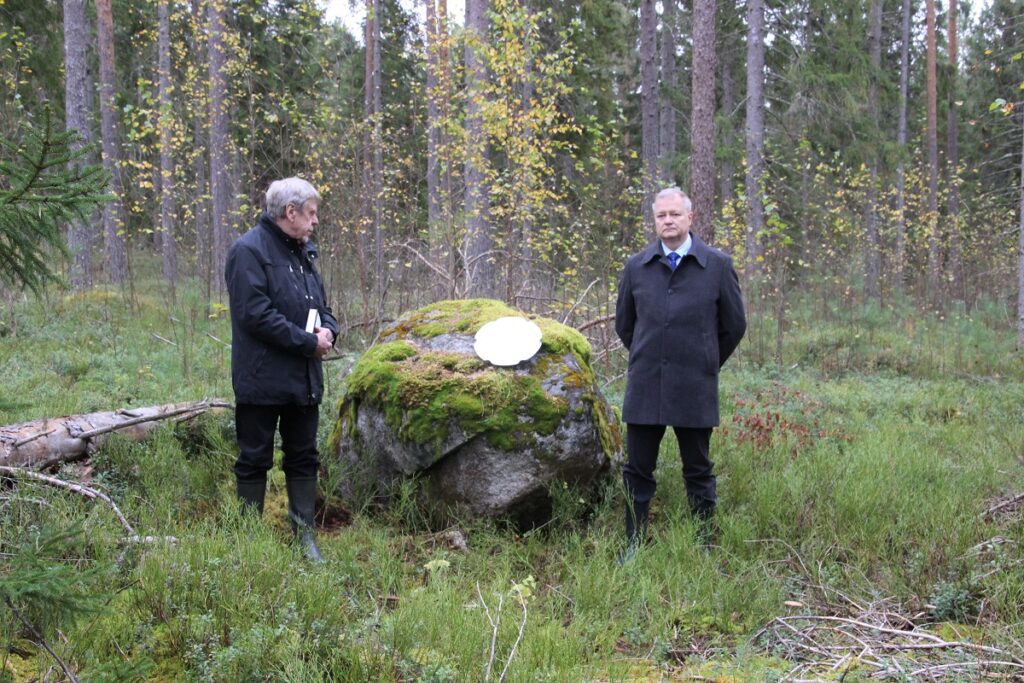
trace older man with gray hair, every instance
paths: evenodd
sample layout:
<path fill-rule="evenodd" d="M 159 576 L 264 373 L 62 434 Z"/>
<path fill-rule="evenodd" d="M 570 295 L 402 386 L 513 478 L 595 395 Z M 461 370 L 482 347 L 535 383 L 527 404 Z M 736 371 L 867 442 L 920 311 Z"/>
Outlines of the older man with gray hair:
<path fill-rule="evenodd" d="M 247 509 L 262 515 L 267 476 L 273 462 L 275 432 L 280 430 L 291 523 L 307 557 L 315 562 L 323 561 L 312 533 L 319 464 L 317 432 L 324 385 L 321 359 L 329 352 L 339 332 L 338 323 L 327 304 L 324 286 L 315 266 L 316 249 L 309 239 L 318 221 L 319 192 L 307 181 L 295 177 L 272 182 L 266 193 L 266 211 L 255 226 L 239 238 L 229 250 L 225 273 L 232 325 L 232 379 L 236 402 L 236 433 L 240 452 L 234 467 L 238 497 Z"/>

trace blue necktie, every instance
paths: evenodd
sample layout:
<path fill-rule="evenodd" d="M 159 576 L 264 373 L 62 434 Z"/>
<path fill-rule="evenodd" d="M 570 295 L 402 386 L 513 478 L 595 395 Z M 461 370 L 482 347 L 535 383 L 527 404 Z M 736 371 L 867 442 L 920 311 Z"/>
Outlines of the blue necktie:
<path fill-rule="evenodd" d="M 671 252 L 667 255 L 670 262 L 670 266 L 672 270 L 675 270 L 678 264 L 680 257 L 677 252 Z"/>

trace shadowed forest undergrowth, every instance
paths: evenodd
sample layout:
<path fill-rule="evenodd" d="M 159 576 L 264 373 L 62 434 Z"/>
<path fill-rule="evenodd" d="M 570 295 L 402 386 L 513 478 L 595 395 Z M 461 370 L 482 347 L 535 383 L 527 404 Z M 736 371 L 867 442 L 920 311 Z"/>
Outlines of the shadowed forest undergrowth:
<path fill-rule="evenodd" d="M 130 543 L 110 508 L 72 493 L 24 480 L 0 479 L 0 680 L 80 680 L 500 681 L 818 680 L 927 679 L 970 680 L 985 674 L 1024 673 L 1024 542 L 1017 494 L 1024 492 L 1024 364 L 1013 349 L 1013 330 L 996 306 L 938 317 L 881 309 L 848 310 L 823 317 L 820 304 L 792 306 L 783 343 L 777 346 L 775 321 L 755 316 L 749 336 L 723 373 L 723 421 L 712 442 L 719 475 L 719 535 L 710 553 L 695 540 L 673 440 L 665 439 L 652 518 L 652 542 L 624 568 L 614 561 L 622 542 L 622 495 L 613 485 L 596 504 L 571 489 L 554 490 L 555 518 L 542 529 L 523 532 L 465 519 L 446 529 L 430 528 L 408 500 L 385 510 L 351 510 L 332 493 L 339 474 L 325 451 L 322 492 L 333 523 L 320 532 L 326 564 L 310 566 L 290 543 L 283 475 L 275 468 L 262 521 L 240 517 L 230 472 L 235 453 L 231 412 L 164 429 L 143 444 L 116 439 L 85 462 L 65 466 L 56 476 L 86 483 L 110 496 L 149 544 Z M 8 310 L 0 341 L 0 423 L 216 396 L 231 398 L 226 313 L 182 289 L 175 304 L 142 290 L 130 306 L 120 294 L 52 292 Z M 327 363 L 328 398 L 322 409 L 321 444 L 325 446 L 345 374 L 366 340 L 347 338 L 340 359 Z M 621 403 L 621 351 L 597 349 L 611 403 Z"/>

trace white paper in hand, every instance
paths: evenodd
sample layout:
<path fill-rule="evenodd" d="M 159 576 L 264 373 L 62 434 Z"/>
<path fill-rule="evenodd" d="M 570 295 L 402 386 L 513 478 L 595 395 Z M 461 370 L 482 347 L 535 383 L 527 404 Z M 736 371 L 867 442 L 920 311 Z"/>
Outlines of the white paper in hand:
<path fill-rule="evenodd" d="M 535 323 L 522 317 L 502 317 L 486 324 L 475 334 L 474 350 L 480 358 L 498 366 L 513 366 L 534 356 L 541 347 L 542 332 Z"/>
<path fill-rule="evenodd" d="M 306 332 L 313 333 L 317 327 L 321 327 L 321 319 L 317 309 L 309 309 L 305 329 Z"/>

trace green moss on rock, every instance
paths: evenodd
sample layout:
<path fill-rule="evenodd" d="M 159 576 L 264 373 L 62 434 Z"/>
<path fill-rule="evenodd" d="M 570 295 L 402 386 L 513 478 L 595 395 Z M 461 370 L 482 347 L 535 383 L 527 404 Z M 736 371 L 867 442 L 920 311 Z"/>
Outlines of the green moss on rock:
<path fill-rule="evenodd" d="M 369 403 L 381 410 L 389 427 L 404 441 L 435 447 L 435 457 L 442 457 L 442 446 L 455 427 L 465 433 L 483 435 L 494 447 L 509 450 L 531 444 L 538 435 L 551 435 L 569 411 L 567 399 L 546 393 L 542 381 L 557 374 L 565 385 L 584 389 L 583 400 L 589 404 L 599 429 L 603 449 L 610 458 L 622 449 L 619 427 L 608 420 L 605 403 L 596 390 L 589 343 L 579 332 L 549 319 L 535 318 L 542 332 L 542 355 L 527 369 L 500 368 L 465 354 L 431 350 L 421 343 L 445 334 L 473 335 L 486 323 L 505 316 L 524 315 L 499 301 L 486 300 L 440 301 L 408 314 L 380 335 L 380 342 L 364 354 L 348 377 L 346 394 L 339 405 L 339 422 L 331 441 L 335 448 L 341 439 L 341 424 L 347 420 L 353 430 L 360 403 Z"/>

